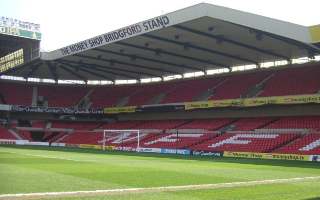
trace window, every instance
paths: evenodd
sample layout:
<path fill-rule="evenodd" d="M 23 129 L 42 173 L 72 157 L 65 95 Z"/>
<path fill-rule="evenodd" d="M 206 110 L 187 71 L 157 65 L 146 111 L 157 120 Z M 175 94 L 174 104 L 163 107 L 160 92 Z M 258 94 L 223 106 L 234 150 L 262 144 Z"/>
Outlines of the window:
<path fill-rule="evenodd" d="M 17 66 L 24 63 L 23 49 L 19 49 L 21 50 L 18 50 L 5 56 L 0 58 L 0 72 L 4 72 Z"/>

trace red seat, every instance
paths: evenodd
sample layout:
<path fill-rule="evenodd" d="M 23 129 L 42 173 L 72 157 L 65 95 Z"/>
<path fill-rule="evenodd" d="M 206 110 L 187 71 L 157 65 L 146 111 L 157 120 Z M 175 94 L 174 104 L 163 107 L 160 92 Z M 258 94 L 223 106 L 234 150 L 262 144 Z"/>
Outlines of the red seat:
<path fill-rule="evenodd" d="M 280 148 L 275 151 L 277 153 L 295 154 L 314 155 L 320 155 L 320 133 L 316 134 L 308 134 L 294 141 L 294 142 Z"/>
<path fill-rule="evenodd" d="M 295 134 L 254 134 L 250 133 L 246 134 L 233 134 L 227 133 L 220 136 L 191 147 L 191 149 L 200 151 L 217 152 L 229 151 L 246 152 L 269 152 L 278 147 L 296 138 L 298 136 Z"/>

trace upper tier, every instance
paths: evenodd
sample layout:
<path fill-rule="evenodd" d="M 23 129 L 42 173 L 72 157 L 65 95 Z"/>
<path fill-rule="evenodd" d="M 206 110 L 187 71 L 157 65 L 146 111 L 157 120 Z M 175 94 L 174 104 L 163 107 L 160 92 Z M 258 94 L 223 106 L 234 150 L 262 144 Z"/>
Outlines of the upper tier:
<path fill-rule="evenodd" d="M 114 86 L 101 86 L 97 87 L 89 86 L 75 86 L 20 84 L 22 83 L 4 82 L 0 82 L 0 104 L 27 105 L 36 105 L 40 102 L 47 102 L 49 107 L 69 107 L 77 105 L 82 101 L 94 108 L 99 108 L 117 106 L 123 106 L 152 104 L 171 103 L 223 99 L 232 99 L 248 97 L 267 96 L 279 96 L 305 94 L 314 94 L 320 92 L 320 63 L 311 65 L 309 64 L 298 67 L 284 67 L 280 69 L 262 70 L 248 72 L 225 74 L 199 79 L 191 80 L 184 80 L 158 83 L 148 84 L 122 85 Z"/>

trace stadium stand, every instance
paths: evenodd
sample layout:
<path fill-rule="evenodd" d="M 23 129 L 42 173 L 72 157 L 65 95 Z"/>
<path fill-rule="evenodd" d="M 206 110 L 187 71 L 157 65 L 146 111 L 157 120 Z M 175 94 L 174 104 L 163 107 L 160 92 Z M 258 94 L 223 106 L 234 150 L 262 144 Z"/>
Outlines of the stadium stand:
<path fill-rule="evenodd" d="M 139 88 L 137 92 L 131 95 L 130 96 L 127 105 L 130 106 L 137 105 L 150 104 L 154 104 L 161 103 L 162 99 L 161 97 L 164 97 L 166 93 L 172 89 L 172 84 L 170 83 L 164 83 L 162 84 L 151 84 L 143 85 L 139 86 Z M 158 96 L 158 100 L 157 98 Z"/>
<path fill-rule="evenodd" d="M 62 142 L 72 144 L 99 144 L 99 140 L 100 142 L 103 138 L 103 134 L 86 132 L 77 132 L 69 134 L 60 142 Z"/>
<path fill-rule="evenodd" d="M 99 127 L 99 123 L 93 122 L 64 122 L 54 121 L 56 122 L 52 122 L 51 128 L 60 128 L 67 129 L 84 130 L 92 130 Z"/>
<path fill-rule="evenodd" d="M 103 107 L 122 106 L 119 101 L 123 98 L 127 97 L 137 92 L 138 88 L 135 86 L 116 86 L 114 87 L 99 87 L 95 88 L 89 97 L 92 103 L 92 107 L 96 108 Z M 123 103 L 126 104 L 127 102 Z"/>
<path fill-rule="evenodd" d="M 32 123 L 32 127 L 35 128 L 44 128 L 42 129 L 46 128 L 46 122 L 42 121 L 33 121 Z"/>
<path fill-rule="evenodd" d="M 192 120 L 191 122 L 184 124 L 180 126 L 179 125 L 179 129 L 198 129 L 213 130 L 217 130 L 229 124 L 235 120 L 229 119 L 200 119 L 198 120 Z"/>
<path fill-rule="evenodd" d="M 17 35 L 0 34 L 0 41 L 4 41 L 4 47 L 0 47 L 0 61 L 0 122 L 7 126 L 0 126 L 0 139 L 21 140 L 28 140 L 32 142 L 59 143 L 76 147 L 105 144 L 120 150 L 132 150 L 139 146 L 148 149 L 154 148 L 181 149 L 207 152 L 207 154 L 224 151 L 297 154 L 313 155 L 320 159 L 320 58 L 320 44 L 311 42 L 311 28 L 228 9 L 218 6 L 200 4 L 198 5 L 143 22 L 50 52 L 40 52 L 40 38 L 29 38 L 30 41 L 20 42 Z M 293 31 L 288 31 L 278 30 L 280 26 Z M 248 23 L 247 19 L 255 18 L 254 22 Z M 287 95 L 302 95 L 293 97 L 280 97 Z M 15 53 L 16 48 L 24 54 Z M 163 22 L 157 26 L 151 23 Z M 247 99 L 255 97 L 275 97 Z M 235 20 L 234 16 L 242 16 Z"/>
<path fill-rule="evenodd" d="M 173 129 L 177 128 L 183 124 L 187 122 L 188 121 L 182 120 L 155 120 L 153 121 L 145 121 L 145 122 L 138 125 L 133 128 L 138 129 L 159 129 L 164 130 L 169 129 Z"/>
<path fill-rule="evenodd" d="M 146 139 L 141 141 L 140 145 L 141 147 L 150 148 L 163 148 L 180 149 L 187 148 L 195 144 L 200 143 L 203 141 L 208 139 L 214 136 L 213 134 L 162 134 L 158 135 L 155 135 Z"/>
<path fill-rule="evenodd" d="M 124 148 L 135 148 L 137 147 L 137 143 L 138 137 L 136 133 L 127 133 L 129 132 L 122 134 L 113 134 L 111 133 L 107 135 L 106 140 L 106 145 L 109 145 Z M 153 137 L 153 134 L 149 133 L 141 133 L 140 136 L 140 140 L 141 142 L 150 137 Z"/>
<path fill-rule="evenodd" d="M 14 137 L 14 135 L 8 131 L 9 130 L 5 128 L 0 125 L 0 139 L 16 139 L 18 138 Z"/>
<path fill-rule="evenodd" d="M 169 91 L 166 96 L 162 101 L 161 103 L 167 103 L 186 102 L 198 100 L 208 100 L 206 99 L 197 99 L 200 95 L 209 90 L 213 88 L 222 81 L 225 80 L 222 78 L 213 78 L 209 79 L 191 80 L 178 82 L 175 84 L 175 88 Z"/>
<path fill-rule="evenodd" d="M 306 94 L 310 94 L 317 93 L 320 89 L 320 78 L 319 80 L 320 66 L 311 66 L 313 67 L 290 68 L 281 70 L 276 72 L 272 78 L 268 81 L 263 90 L 260 96 L 280 96 L 287 95 Z"/>
<path fill-rule="evenodd" d="M 282 118 L 266 126 L 265 128 L 272 129 L 290 128 L 297 129 L 320 129 L 320 117 L 284 117 L 286 118 Z"/>
<path fill-rule="evenodd" d="M 281 147 L 275 151 L 276 153 L 293 154 L 315 155 L 319 155 L 320 153 L 320 133 L 315 133 L 311 134 L 307 134 L 291 143 L 285 146 Z"/>
<path fill-rule="evenodd" d="M 143 122 L 139 121 L 123 121 L 119 122 L 113 122 L 105 124 L 100 127 L 102 129 L 133 129 Z"/>
<path fill-rule="evenodd" d="M 249 118 L 247 119 L 242 119 L 238 120 L 234 123 L 232 125 L 234 126 L 233 130 L 246 131 L 252 130 L 265 127 L 268 124 L 276 120 L 272 118 Z"/>
<path fill-rule="evenodd" d="M 22 139 L 26 140 L 33 141 L 31 134 L 31 132 L 29 131 L 24 130 L 20 130 L 19 129 L 18 134 Z"/>
<path fill-rule="evenodd" d="M 224 119 L 173 120 L 135 121 L 111 122 L 102 125 L 96 122 L 77 122 L 55 121 L 50 122 L 38 121 L 32 121 L 32 128 L 40 128 L 46 131 L 42 137 L 43 141 L 53 142 L 57 141 L 70 144 L 86 144 L 101 145 L 103 140 L 103 129 L 130 129 L 151 130 L 148 132 L 144 132 L 140 133 L 140 147 L 149 148 L 190 149 L 195 151 L 214 152 L 228 151 L 249 152 L 269 152 L 289 154 L 304 154 L 311 155 L 320 153 L 320 133 L 314 133 L 311 134 L 299 132 L 293 133 L 285 132 L 289 129 L 294 130 L 306 129 L 311 130 L 319 129 L 320 123 L 320 117 L 286 117 L 281 119 L 267 118 Z M 137 133 L 128 132 L 118 133 L 109 132 L 106 136 L 106 144 L 120 148 L 137 148 Z M 210 132 L 193 133 L 194 130 L 218 130 L 228 126 L 233 126 L 234 133 L 216 133 Z M 18 139 L 4 127 L 0 127 L 0 138 L 3 139 Z M 33 141 L 30 130 L 19 130 L 18 135 L 23 139 Z M 61 131 L 51 132 L 50 129 L 72 129 L 72 132 L 65 132 Z M 170 129 L 189 130 L 189 133 L 170 132 Z M 46 124 L 52 123 L 50 128 L 45 130 Z M 259 127 L 264 132 L 253 132 L 250 130 L 255 130 L 259 131 Z M 156 133 L 151 131 L 157 129 L 160 131 Z M 273 130 L 273 133 L 269 133 L 268 130 Z"/>
<path fill-rule="evenodd" d="M 48 107 L 71 107 L 77 105 L 83 97 L 87 96 L 91 103 L 91 107 L 95 108 L 99 108 L 117 106 L 142 105 L 150 104 L 183 102 L 212 99 L 230 99 L 246 97 L 249 90 L 264 81 L 264 87 L 256 94 L 259 96 L 281 96 L 286 95 L 309 94 L 317 93 L 320 89 L 320 80 L 317 75 L 320 71 L 319 66 L 308 66 L 304 67 L 297 67 L 257 72 L 248 72 L 241 74 L 214 76 L 216 77 L 201 79 L 176 81 L 164 83 L 156 83 L 143 85 L 86 87 L 56 86 L 43 85 L 35 86 L 24 84 L 6 83 L 4 82 L 0 84 L 0 92 L 6 104 L 21 105 L 31 105 L 32 99 L 32 87 L 38 87 L 38 96 L 43 96 L 48 103 Z M 69 98 L 64 98 L 66 94 Z M 18 91 L 15 93 L 10 91 Z"/>
<path fill-rule="evenodd" d="M 43 96 L 44 98 L 48 103 L 48 107 L 70 107 L 74 106 L 79 102 L 81 98 L 87 94 L 88 90 L 87 88 L 83 87 L 74 87 L 62 86 L 64 87 L 58 86 L 38 86 L 38 96 Z M 66 99 L 64 95 L 68 95 Z"/>
<path fill-rule="evenodd" d="M 71 107 L 76 105 L 80 100 L 88 91 L 88 89 L 83 87 L 79 87 L 53 86 L 39 86 L 38 89 L 38 95 L 44 97 L 44 99 L 48 101 L 48 106 L 51 107 Z M 67 98 L 61 98 L 63 97 L 69 97 Z"/>
<path fill-rule="evenodd" d="M 262 153 L 266 152 L 270 152 L 276 148 L 289 142 L 297 138 L 299 136 L 296 134 L 285 133 L 279 134 L 254 134 L 250 133 L 246 134 L 236 134 L 227 133 L 197 145 L 190 148 L 197 151 L 218 152 L 225 151 L 248 152 L 258 152 Z"/>
<path fill-rule="evenodd" d="M 246 93 L 252 87 L 259 83 L 267 77 L 270 73 L 271 72 L 260 72 L 258 73 L 253 73 L 243 74 L 226 77 L 226 81 L 214 90 L 213 95 L 209 98 L 212 99 L 234 99 L 244 97 Z"/>
<path fill-rule="evenodd" d="M 2 96 L 6 104 L 19 105 L 28 105 L 30 106 L 32 102 L 32 88 L 30 85 L 22 84 L 14 84 L 3 82 L 1 82 L 0 85 L 0 94 L 2 94 Z"/>

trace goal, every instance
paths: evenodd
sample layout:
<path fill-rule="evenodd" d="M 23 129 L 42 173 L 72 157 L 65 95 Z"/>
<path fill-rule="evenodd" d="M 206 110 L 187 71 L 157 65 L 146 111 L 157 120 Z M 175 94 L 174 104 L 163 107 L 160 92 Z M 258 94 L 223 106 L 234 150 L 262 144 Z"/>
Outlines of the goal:
<path fill-rule="evenodd" d="M 112 142 L 114 145 L 118 144 L 118 145 L 126 143 L 137 143 L 136 147 L 137 151 L 140 147 L 140 130 L 136 129 L 126 129 L 128 130 L 120 129 L 104 129 L 103 132 L 102 147 L 103 151 L 107 150 L 106 149 L 106 145 L 108 142 Z"/>

